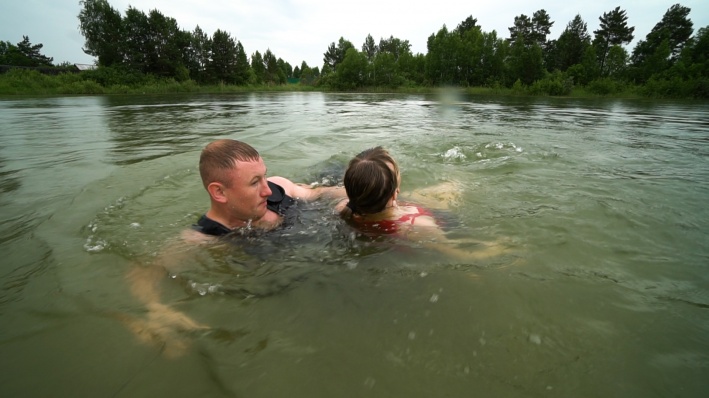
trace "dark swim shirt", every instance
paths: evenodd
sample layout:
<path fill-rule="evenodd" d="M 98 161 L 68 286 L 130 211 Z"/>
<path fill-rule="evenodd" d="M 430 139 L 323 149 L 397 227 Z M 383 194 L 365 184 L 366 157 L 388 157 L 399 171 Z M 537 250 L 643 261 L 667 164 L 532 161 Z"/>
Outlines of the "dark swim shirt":
<path fill-rule="evenodd" d="M 295 203 L 294 199 L 286 194 L 284 188 L 277 184 L 267 181 L 268 185 L 272 192 L 270 196 L 267 199 L 267 209 L 273 211 L 281 216 L 285 215 L 287 209 Z M 193 229 L 204 234 L 214 236 L 222 236 L 232 232 L 233 231 L 222 224 L 209 218 L 205 215 L 202 215 L 197 224 L 193 225 Z"/>

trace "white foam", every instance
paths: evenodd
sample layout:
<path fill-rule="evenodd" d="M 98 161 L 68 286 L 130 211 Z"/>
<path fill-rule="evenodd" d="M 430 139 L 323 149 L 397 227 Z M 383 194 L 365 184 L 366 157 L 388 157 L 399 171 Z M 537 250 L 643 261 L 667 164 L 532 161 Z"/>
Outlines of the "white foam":
<path fill-rule="evenodd" d="M 447 159 L 458 159 L 462 160 L 467 158 L 458 145 L 448 150 L 443 154 L 441 156 Z"/>

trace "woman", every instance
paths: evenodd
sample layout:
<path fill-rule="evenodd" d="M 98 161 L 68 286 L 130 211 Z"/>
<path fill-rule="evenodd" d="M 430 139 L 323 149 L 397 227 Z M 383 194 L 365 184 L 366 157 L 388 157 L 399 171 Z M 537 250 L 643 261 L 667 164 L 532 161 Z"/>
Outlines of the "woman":
<path fill-rule="evenodd" d="M 419 242 L 426 246 L 448 254 L 463 258 L 482 258 L 503 253 L 498 245 L 482 244 L 484 249 L 473 252 L 462 250 L 452 245 L 453 241 L 448 240 L 430 210 L 418 204 L 398 202 L 401 176 L 398 165 L 388 152 L 380 146 L 363 151 L 351 160 L 345 173 L 344 182 L 347 198 L 339 203 L 336 207 L 341 216 L 362 233 L 369 236 L 385 234 L 390 234 Z M 428 199 L 443 206 L 454 201 L 459 190 L 457 184 L 447 183 L 413 194 L 419 199 Z"/>

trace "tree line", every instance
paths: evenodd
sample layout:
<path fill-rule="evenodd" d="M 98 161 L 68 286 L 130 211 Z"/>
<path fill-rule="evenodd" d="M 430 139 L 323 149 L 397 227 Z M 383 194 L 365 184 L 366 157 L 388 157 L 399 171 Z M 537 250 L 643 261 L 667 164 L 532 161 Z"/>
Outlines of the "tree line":
<path fill-rule="evenodd" d="M 281 85 L 291 82 L 340 90 L 355 90 L 370 87 L 397 87 L 443 86 L 509 88 L 537 94 L 566 95 L 576 86 L 597 94 L 611 94 L 631 89 L 645 95 L 675 97 L 709 97 L 709 27 L 700 28 L 695 34 L 689 8 L 676 4 L 669 8 L 647 36 L 630 51 L 624 47 L 634 40 L 634 27 L 628 25 L 626 11 L 617 7 L 599 16 L 599 28 L 590 34 L 580 14 L 571 19 L 557 39 L 548 38 L 554 22 L 544 9 L 515 17 L 507 37 L 500 37 L 496 31 L 486 32 L 471 15 L 450 31 L 445 25 L 427 38 L 427 54 L 412 54 L 410 42 L 392 36 L 375 41 L 369 34 L 360 48 L 342 37 L 329 45 L 323 55 L 322 69 L 302 63 L 295 68 L 268 50 L 247 55 L 242 43 L 220 28 L 210 36 L 198 26 L 192 31 L 180 30 L 176 20 L 156 10 L 146 13 L 130 6 L 123 15 L 105 0 L 80 0 L 79 28 L 85 39 L 84 52 L 96 58 L 100 73 L 94 75 L 103 84 L 128 84 L 140 81 L 140 75 L 206 84 L 250 85 Z M 0 41 L 0 64 L 17 65 L 51 65 L 52 59 L 40 55 L 41 44 L 33 46 L 25 35 L 17 46 Z"/>
<path fill-rule="evenodd" d="M 0 41 L 0 65 L 8 65 L 24 67 L 53 67 L 53 58 L 41 54 L 42 44 L 33 45 L 28 36 L 23 36 L 23 40 L 14 45 L 8 41 Z"/>
<path fill-rule="evenodd" d="M 344 89 L 351 89 L 371 85 L 415 85 L 524 88 L 535 94 L 566 95 L 577 84 L 597 94 L 610 94 L 636 86 L 645 95 L 709 98 L 709 27 L 703 27 L 693 36 L 693 24 L 689 17 L 690 9 L 679 4 L 671 6 L 644 40 L 640 40 L 630 53 L 623 47 L 634 40 L 634 27 L 627 25 L 627 12 L 619 7 L 601 14 L 599 28 L 591 35 L 583 18 L 577 14 L 556 40 L 547 38 L 554 23 L 545 10 L 538 10 L 530 17 L 524 14 L 515 17 L 507 38 L 500 38 L 496 31 L 485 32 L 471 15 L 450 31 L 445 25 L 427 39 L 427 54 L 411 54 L 409 42 L 392 37 L 380 40 L 377 46 L 371 36 L 367 37 L 360 51 L 342 37 L 337 44 L 332 43 L 325 54 L 321 83 Z"/>

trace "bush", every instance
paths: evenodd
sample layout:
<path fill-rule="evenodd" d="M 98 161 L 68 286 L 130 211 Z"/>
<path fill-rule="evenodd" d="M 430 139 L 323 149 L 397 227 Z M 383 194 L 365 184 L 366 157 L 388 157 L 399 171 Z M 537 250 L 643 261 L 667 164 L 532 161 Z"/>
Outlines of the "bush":
<path fill-rule="evenodd" d="M 85 80 L 92 80 L 106 88 L 116 85 L 125 85 L 133 87 L 151 83 L 155 80 L 152 76 L 120 66 L 112 66 L 110 67 L 100 67 L 96 69 L 83 72 L 81 75 Z"/>
<path fill-rule="evenodd" d="M 691 94 L 694 98 L 703 99 L 709 99 L 709 78 L 701 78 L 694 80 L 692 85 Z"/>
<path fill-rule="evenodd" d="M 517 94 L 521 94 L 525 92 L 525 87 L 522 83 L 520 79 L 517 79 L 513 85 L 512 88 L 513 93 Z"/>
<path fill-rule="evenodd" d="M 551 74 L 549 74 L 542 79 L 536 81 L 529 87 L 528 92 L 533 95 L 547 95 L 558 96 L 569 95 L 573 89 L 573 79 L 570 77 L 566 77 L 564 74 L 557 70 Z"/>
<path fill-rule="evenodd" d="M 55 77 L 42 74 L 36 70 L 16 68 L 12 68 L 7 72 L 0 75 L 1 87 L 0 93 L 13 94 L 46 94 L 51 93 L 60 85 Z"/>
<path fill-rule="evenodd" d="M 594 94 L 601 95 L 608 95 L 622 92 L 625 87 L 620 83 L 612 79 L 608 78 L 600 78 L 590 82 L 586 87 L 586 90 Z"/>
<path fill-rule="evenodd" d="M 68 84 L 64 85 L 58 89 L 58 94 L 101 94 L 105 93 L 105 89 L 100 85 L 94 81 L 88 80 L 83 81 L 75 81 Z"/>

